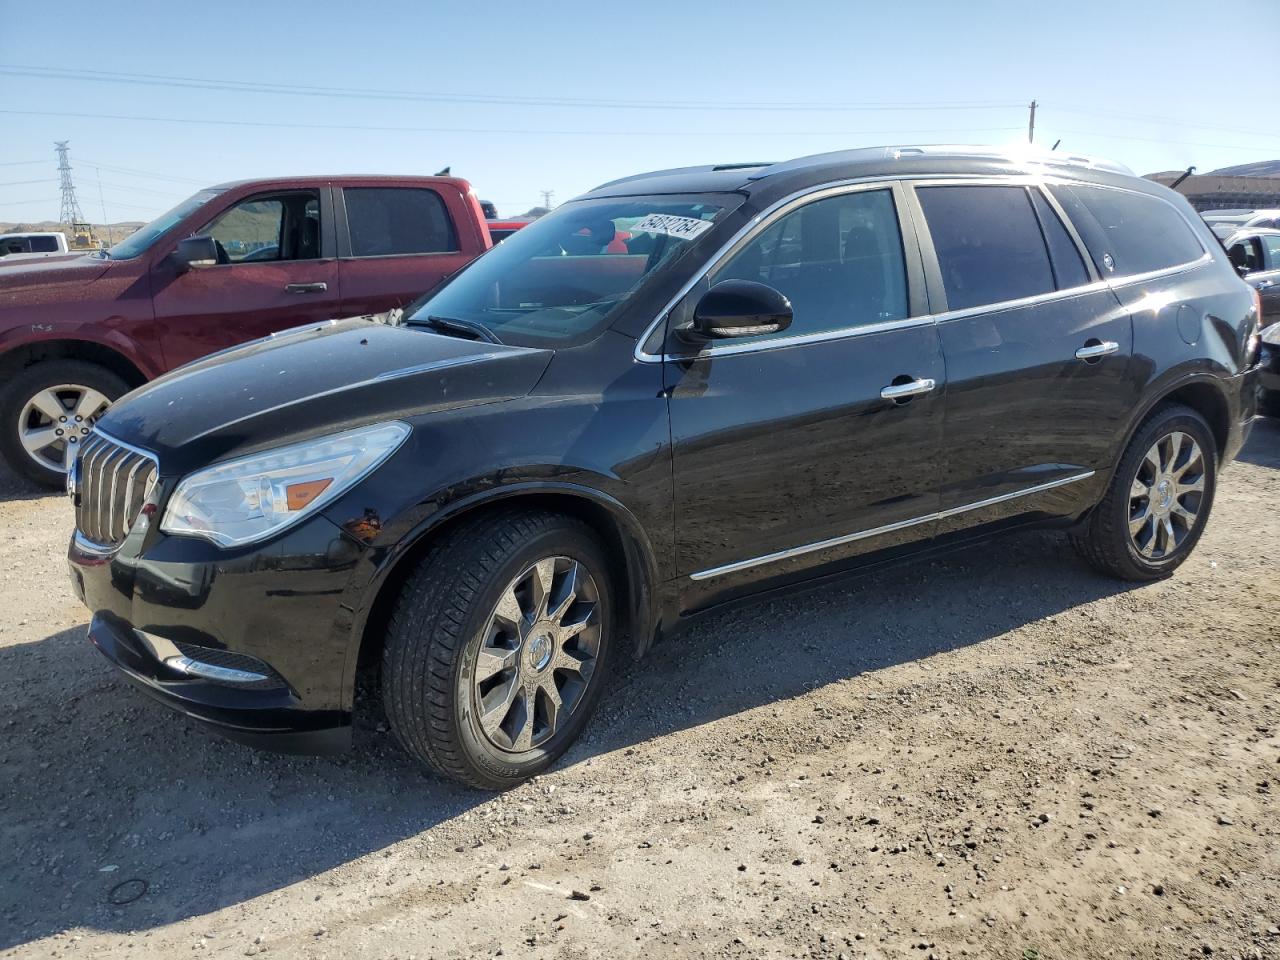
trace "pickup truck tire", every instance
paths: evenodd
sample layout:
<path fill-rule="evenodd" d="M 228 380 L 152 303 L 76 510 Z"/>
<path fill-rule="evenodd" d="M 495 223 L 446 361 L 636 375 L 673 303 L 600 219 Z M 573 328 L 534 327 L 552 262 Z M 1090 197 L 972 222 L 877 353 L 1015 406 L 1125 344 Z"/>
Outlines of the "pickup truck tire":
<path fill-rule="evenodd" d="M 35 363 L 16 374 L 0 393 L 0 453 L 17 474 L 39 485 L 56 488 L 65 485 L 66 468 L 77 447 L 109 405 L 129 390 L 128 384 L 115 373 L 98 365 L 76 359 L 53 359 Z"/>
<path fill-rule="evenodd" d="M 1138 429 L 1121 458 L 1105 495 L 1079 530 L 1073 531 L 1072 540 L 1079 553 L 1096 569 L 1119 579 L 1139 582 L 1167 578 L 1189 555 L 1202 534 L 1212 508 L 1218 467 L 1217 445 L 1210 427 L 1199 413 L 1183 404 L 1167 404 L 1156 409 Z"/>
<path fill-rule="evenodd" d="M 429 551 L 406 580 L 389 620 L 382 660 L 383 703 L 394 734 L 409 753 L 446 776 L 481 789 L 497 790 L 512 787 L 547 768 L 579 737 L 598 699 L 615 633 L 613 594 L 608 555 L 591 528 L 577 519 L 550 512 L 506 508 L 452 528 Z"/>

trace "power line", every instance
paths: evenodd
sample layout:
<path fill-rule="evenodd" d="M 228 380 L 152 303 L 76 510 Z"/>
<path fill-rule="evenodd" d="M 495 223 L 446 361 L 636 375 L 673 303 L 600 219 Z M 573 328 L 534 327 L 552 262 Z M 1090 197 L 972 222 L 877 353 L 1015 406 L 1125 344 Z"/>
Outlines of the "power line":
<path fill-rule="evenodd" d="M 1188 147 L 1186 146 L 1249 151 L 1272 154 L 1278 150 L 1274 147 L 1261 147 L 1236 144 L 1211 143 L 1176 140 L 1165 138 L 1154 138 L 1104 133 L 1096 131 L 1086 131 L 1058 130 L 1057 133 L 1078 137 L 1109 139 L 1153 143 L 1169 146 Z"/>
<path fill-rule="evenodd" d="M 644 136 L 711 137 L 758 135 L 760 130 L 727 131 L 723 130 L 683 131 L 671 130 L 585 130 L 470 128 L 392 126 L 333 124 L 309 124 L 279 121 L 230 120 L 186 117 L 171 117 L 0 109 L 0 114 L 87 119 L 117 120 L 222 126 L 238 126 L 348 131 L 520 135 Z M 915 134 L 1005 132 L 1021 130 L 1019 126 L 925 128 L 916 130 L 891 129 L 887 130 L 839 131 L 830 129 L 807 131 L 768 131 L 772 136 L 898 136 Z"/>
<path fill-rule="evenodd" d="M 34 165 L 47 163 L 47 159 L 40 159 L 42 160 L 20 161 L 8 161 L 0 162 L 0 166 Z"/>
<path fill-rule="evenodd" d="M 44 183 L 50 183 L 59 182 L 57 178 L 44 178 L 40 179 L 21 181 L 12 181 L 0 183 L 0 187 L 4 187 Z"/>
<path fill-rule="evenodd" d="M 204 185 L 206 181 L 157 172 L 99 162 L 85 157 L 81 162 L 86 165 L 107 170 L 111 172 L 151 179 L 155 179 L 200 185 Z"/>
<path fill-rule="evenodd" d="M 1143 122 L 1180 125 L 1267 138 L 1280 139 L 1280 134 L 1271 133 L 1255 128 L 1241 128 L 1209 122 L 1202 122 L 1181 118 L 1144 114 L 1130 114 L 1070 106 L 1059 106 L 1055 109 L 1065 112 L 1112 119 L 1137 120 Z"/>
<path fill-rule="evenodd" d="M 666 100 L 630 100 L 603 98 L 498 96 L 488 94 L 306 85 L 230 80 L 225 79 L 46 67 L 0 63 L 0 73 L 54 79 L 185 87 L 218 91 L 347 98 L 563 107 L 595 107 L 618 109 L 785 111 L 970 110 L 1002 109 L 1022 105 L 1012 100 L 872 102 L 757 102 L 725 103 L 717 101 Z"/>

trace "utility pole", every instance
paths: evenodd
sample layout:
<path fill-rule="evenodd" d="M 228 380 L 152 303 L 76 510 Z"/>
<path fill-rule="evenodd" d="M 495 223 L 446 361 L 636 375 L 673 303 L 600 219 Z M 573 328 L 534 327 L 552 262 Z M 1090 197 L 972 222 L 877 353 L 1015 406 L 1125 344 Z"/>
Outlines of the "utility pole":
<path fill-rule="evenodd" d="M 1028 143 L 1033 143 L 1034 139 L 1035 122 L 1035 118 L 1037 106 L 1037 102 L 1033 99 L 1029 106 L 1029 116 L 1028 139 Z"/>
<path fill-rule="evenodd" d="M 59 164 L 61 198 L 60 223 L 71 224 L 84 221 L 84 217 L 79 207 L 72 178 L 68 152 L 69 141 L 54 142 Z"/>
<path fill-rule="evenodd" d="M 552 199 L 554 195 L 554 190 L 544 190 L 540 191 L 543 201 L 543 206 L 550 210 L 552 206 Z"/>
<path fill-rule="evenodd" d="M 103 223 L 108 233 L 108 247 L 114 244 L 111 228 L 107 216 L 100 175 L 100 169 L 94 168 L 97 175 L 101 207 L 102 209 Z"/>

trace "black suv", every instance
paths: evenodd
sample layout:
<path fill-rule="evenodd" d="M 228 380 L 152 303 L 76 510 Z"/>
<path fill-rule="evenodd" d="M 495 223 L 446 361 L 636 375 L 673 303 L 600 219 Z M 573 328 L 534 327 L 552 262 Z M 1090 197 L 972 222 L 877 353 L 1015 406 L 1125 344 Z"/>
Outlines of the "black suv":
<path fill-rule="evenodd" d="M 446 774 L 480 787 L 505 788 L 547 767 L 580 733 L 618 656 L 640 653 L 693 615 L 766 590 L 1034 524 L 1066 527 L 1091 563 L 1113 576 L 1142 581 L 1169 575 L 1192 551 L 1210 514 L 1218 470 L 1239 451 L 1254 413 L 1259 304 L 1207 226 L 1179 195 L 1115 166 L 1079 158 L 1005 155 L 977 149 L 899 148 L 842 152 L 779 163 L 672 169 L 608 183 L 528 225 L 390 323 L 343 321 L 278 335 L 187 365 L 130 395 L 104 415 L 69 476 L 78 525 L 69 549 L 73 581 L 93 614 L 89 637 L 141 690 L 228 735 L 291 750 L 329 750 L 349 744 L 357 668 L 378 665 L 389 723 L 406 750 Z"/>

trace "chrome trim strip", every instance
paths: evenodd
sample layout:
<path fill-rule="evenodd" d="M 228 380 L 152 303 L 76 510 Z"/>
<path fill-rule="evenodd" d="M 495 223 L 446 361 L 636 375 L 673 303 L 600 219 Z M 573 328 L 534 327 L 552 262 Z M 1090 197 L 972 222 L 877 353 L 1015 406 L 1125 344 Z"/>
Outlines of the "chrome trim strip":
<path fill-rule="evenodd" d="M 735 233 L 677 293 L 657 315 L 637 340 L 633 355 L 636 361 L 651 363 L 667 360 L 666 355 L 646 353 L 643 347 L 672 310 L 723 258 L 745 236 L 785 207 L 820 198 L 825 194 L 836 195 L 869 189 L 890 188 L 894 182 L 908 183 L 913 187 L 933 185 L 1084 185 L 1148 196 L 1152 195 L 1122 187 L 1080 180 L 1075 177 L 1047 174 L 1003 175 L 975 178 L 971 173 L 949 177 L 931 175 L 879 176 L 838 181 L 806 188 L 784 197 L 759 213 Z M 751 352 L 785 346 L 834 340 L 1029 306 L 1174 275 L 1192 269 L 1212 260 L 1212 254 L 1206 250 L 1200 258 L 1190 262 L 1142 274 L 1116 278 L 1103 278 L 1084 285 L 1033 296 L 960 310 L 918 316 L 901 320 L 737 345 L 716 345 L 694 354 L 676 356 L 670 359 L 685 360 Z M 1062 211 L 1056 211 L 1067 228 L 1074 232 L 1074 226 Z M 1152 197 L 1167 204 L 1186 220 L 1177 206 L 1159 197 Z"/>
<path fill-rule="evenodd" d="M 743 570 L 885 534 L 917 525 L 942 519 L 991 506 L 1091 478 L 1095 475 L 1095 470 L 1070 476 L 969 504 L 830 539 L 795 547 L 697 572 L 689 575 L 692 580 L 699 581 Z"/>
<path fill-rule="evenodd" d="M 375 383 L 414 375 L 420 373 L 480 362 L 508 355 L 507 351 L 489 351 L 478 354 L 471 354 L 428 362 L 408 367 L 382 372 L 370 379 L 367 383 Z"/>
<path fill-rule="evenodd" d="M 115 554 L 119 547 L 100 544 L 88 539 L 77 529 L 73 534 L 73 541 L 76 548 L 83 553 L 92 556 L 102 558 L 109 557 Z"/>
<path fill-rule="evenodd" d="M 117 446 L 122 447 L 134 453 L 142 456 L 150 460 L 156 465 L 158 470 L 159 464 L 156 454 L 150 451 L 134 446 L 119 439 L 96 426 L 91 433 L 99 434 L 104 438 Z"/>
<path fill-rule="evenodd" d="M 259 682 L 270 679 L 268 675 L 209 664 L 184 656 L 164 660 L 165 665 L 183 674 L 201 679 L 207 679 L 230 683 L 241 683 L 246 684 Z"/>

